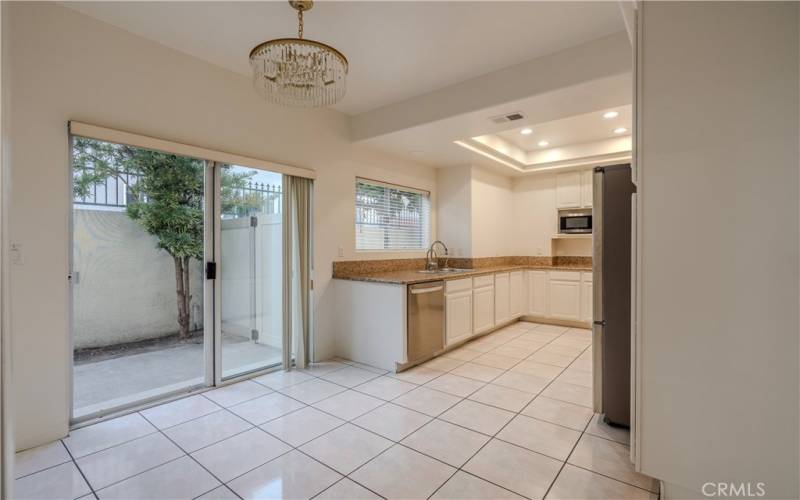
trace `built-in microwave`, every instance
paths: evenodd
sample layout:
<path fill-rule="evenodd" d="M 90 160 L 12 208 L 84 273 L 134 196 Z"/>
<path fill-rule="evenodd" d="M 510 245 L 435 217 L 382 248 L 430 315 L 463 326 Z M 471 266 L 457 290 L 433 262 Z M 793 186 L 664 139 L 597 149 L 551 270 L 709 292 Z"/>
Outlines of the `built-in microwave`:
<path fill-rule="evenodd" d="M 569 210 L 565 211 L 559 211 L 559 233 L 564 234 L 581 234 L 592 233 L 592 214 L 591 210 Z"/>

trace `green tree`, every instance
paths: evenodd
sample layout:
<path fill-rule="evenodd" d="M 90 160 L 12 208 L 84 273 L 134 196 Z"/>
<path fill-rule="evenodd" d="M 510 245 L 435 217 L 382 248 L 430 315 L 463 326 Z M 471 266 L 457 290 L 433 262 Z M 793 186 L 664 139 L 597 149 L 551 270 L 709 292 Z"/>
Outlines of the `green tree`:
<path fill-rule="evenodd" d="M 94 186 L 105 183 L 108 178 L 115 177 L 123 181 L 127 180 L 126 173 L 133 176 L 137 181 L 128 187 L 127 215 L 157 239 L 157 247 L 165 251 L 173 258 L 175 270 L 179 339 L 187 339 L 190 332 L 190 268 L 192 259 L 199 260 L 203 258 L 203 233 L 204 161 L 192 158 L 84 138 L 75 137 L 73 151 L 73 183 L 75 197 L 86 197 Z M 234 173 L 227 167 L 222 169 L 222 207 L 235 212 L 251 212 L 260 206 L 260 200 L 243 194 L 249 180 L 256 172 Z"/>

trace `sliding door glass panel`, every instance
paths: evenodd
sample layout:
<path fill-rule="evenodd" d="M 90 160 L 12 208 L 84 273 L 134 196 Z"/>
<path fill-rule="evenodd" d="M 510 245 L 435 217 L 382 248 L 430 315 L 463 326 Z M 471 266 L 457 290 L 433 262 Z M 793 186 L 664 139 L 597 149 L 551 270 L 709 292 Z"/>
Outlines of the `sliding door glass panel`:
<path fill-rule="evenodd" d="M 137 404 L 203 384 L 205 380 L 204 333 L 204 208 L 205 162 L 191 158 L 74 136 L 72 140 L 72 160 L 73 190 L 71 282 L 72 288 L 73 418 L 78 419 Z"/>
<path fill-rule="evenodd" d="M 226 379 L 280 364 L 282 360 L 283 277 L 282 178 L 280 174 L 232 165 L 224 165 L 219 168 L 221 190 L 220 223 L 220 247 L 218 284 L 221 288 L 220 310 L 221 316 L 221 378 Z"/>

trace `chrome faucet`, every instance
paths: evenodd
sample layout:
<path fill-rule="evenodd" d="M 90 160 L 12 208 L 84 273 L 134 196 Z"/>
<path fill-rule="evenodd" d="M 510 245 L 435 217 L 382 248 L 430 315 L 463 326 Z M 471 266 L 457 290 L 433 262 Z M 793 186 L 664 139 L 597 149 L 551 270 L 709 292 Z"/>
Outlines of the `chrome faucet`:
<path fill-rule="evenodd" d="M 438 263 L 438 256 L 436 252 L 435 248 L 437 244 L 441 246 L 444 250 L 445 262 L 445 268 L 447 268 L 448 252 L 449 252 L 447 246 L 440 240 L 435 240 L 431 245 L 426 254 L 426 270 L 431 271 L 437 270 L 439 266 Z"/>

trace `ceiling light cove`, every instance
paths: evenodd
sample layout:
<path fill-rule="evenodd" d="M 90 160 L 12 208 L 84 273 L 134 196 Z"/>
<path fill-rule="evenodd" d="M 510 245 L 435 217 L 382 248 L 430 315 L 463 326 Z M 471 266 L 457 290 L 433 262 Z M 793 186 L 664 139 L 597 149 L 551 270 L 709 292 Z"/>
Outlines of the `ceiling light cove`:
<path fill-rule="evenodd" d="M 549 146 L 549 142 L 545 140 L 542 140 L 537 143 L 537 145 L 540 147 L 545 147 Z"/>
<path fill-rule="evenodd" d="M 627 128 L 623 127 L 619 127 L 617 128 L 616 128 L 612 131 L 616 134 L 623 134 L 627 132 L 628 130 Z"/>
<path fill-rule="evenodd" d="M 603 114 L 603 118 L 607 119 L 611 119 L 615 118 L 619 116 L 619 113 L 616 111 L 608 111 Z"/>
<path fill-rule="evenodd" d="M 524 128 L 519 132 L 523 135 L 529 135 L 533 133 L 533 130 L 530 128 Z"/>

